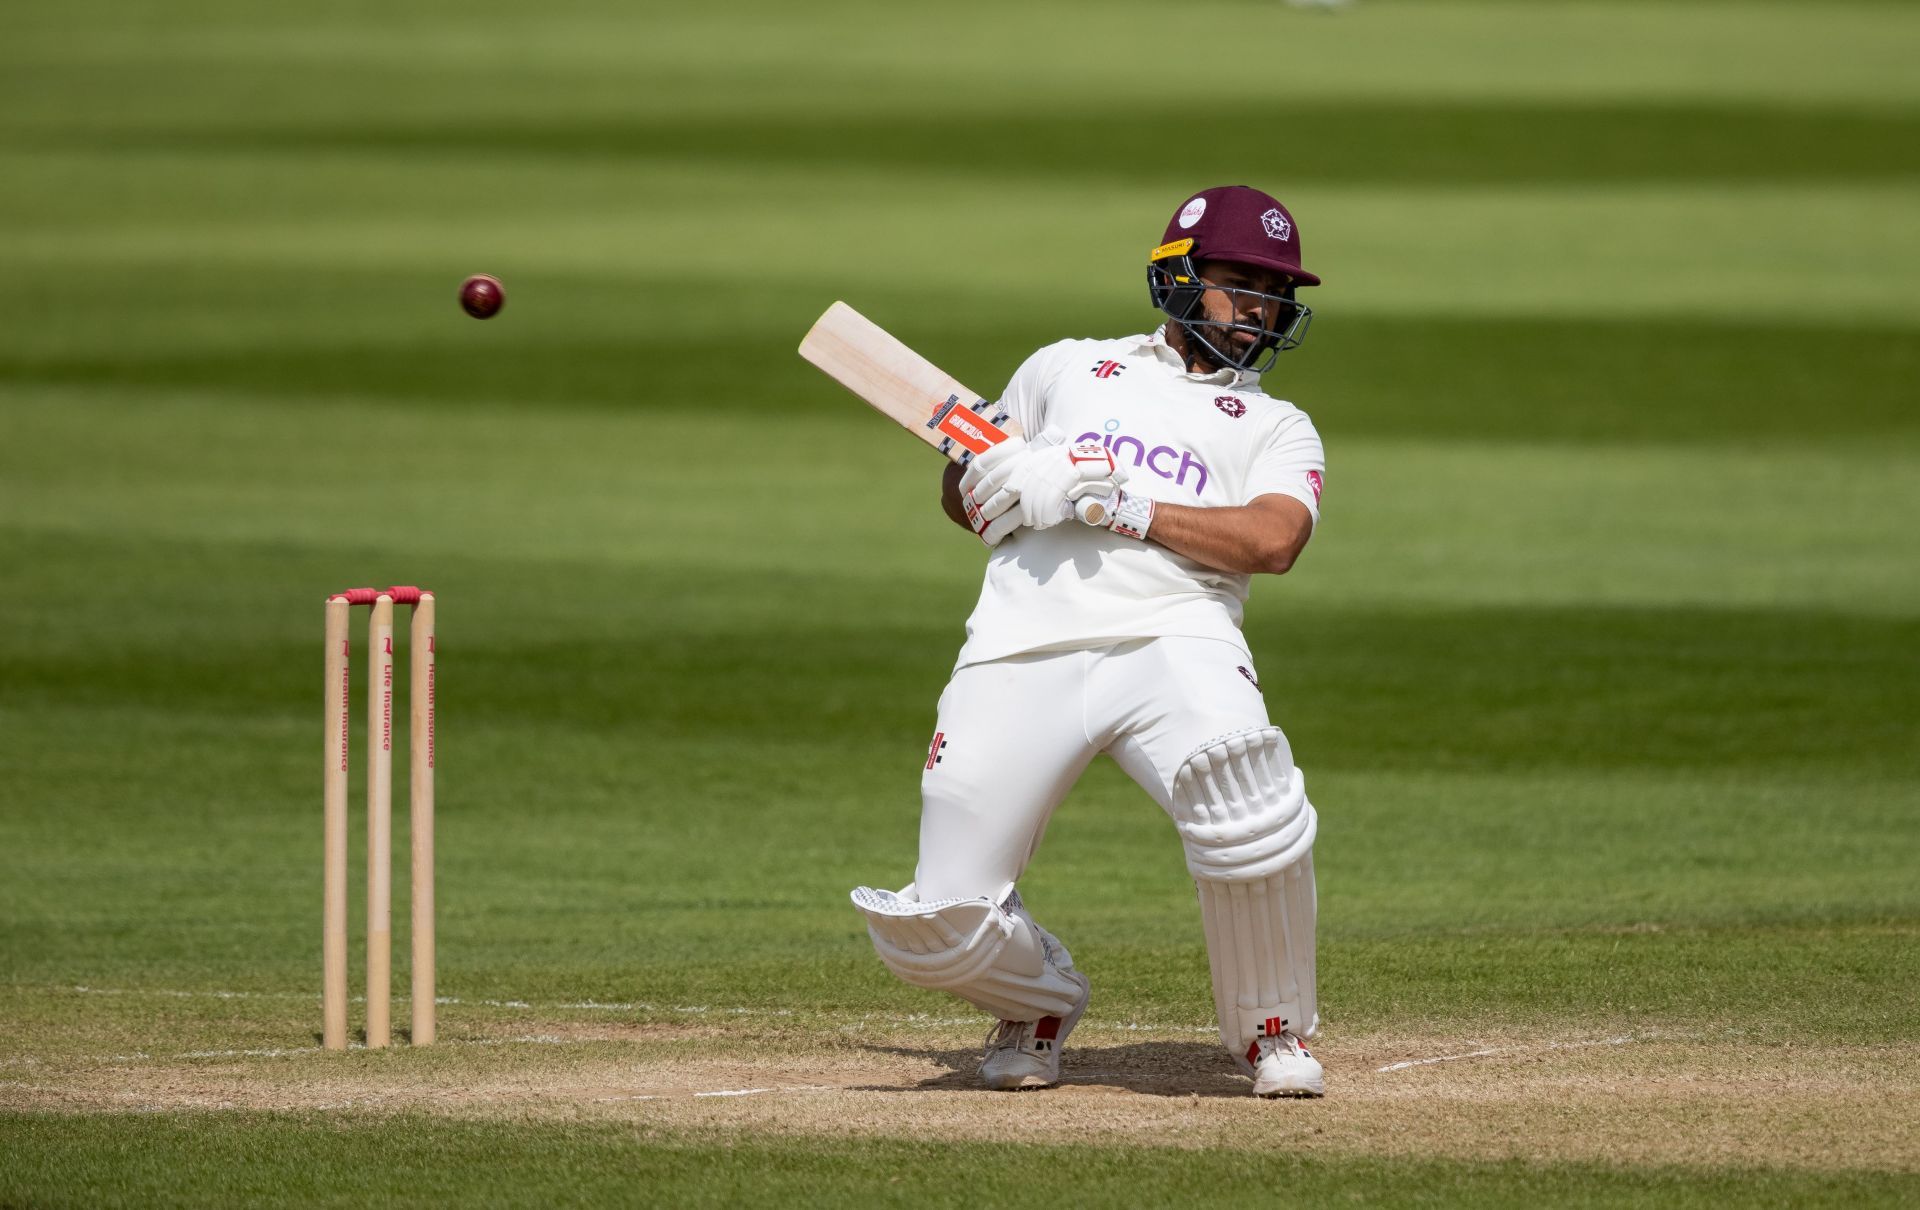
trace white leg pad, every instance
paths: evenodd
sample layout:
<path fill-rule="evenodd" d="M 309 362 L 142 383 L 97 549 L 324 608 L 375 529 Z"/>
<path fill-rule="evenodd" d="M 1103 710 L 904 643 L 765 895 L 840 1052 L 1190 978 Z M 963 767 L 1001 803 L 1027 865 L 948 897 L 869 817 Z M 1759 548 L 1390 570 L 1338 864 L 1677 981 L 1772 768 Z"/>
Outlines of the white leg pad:
<path fill-rule="evenodd" d="M 902 980 L 919 987 L 947 991 L 1005 1021 L 1027 1021 L 1071 1014 L 1083 996 L 1084 983 L 1068 974 L 1073 970 L 1071 956 L 1062 944 L 1028 915 L 1010 884 L 998 896 L 918 902 L 911 885 L 897 893 L 863 886 L 852 891 L 852 902 L 867 918 L 869 935 L 882 961 Z"/>
<path fill-rule="evenodd" d="M 1248 1053 L 1257 1038 L 1284 1029 L 1304 1039 L 1316 1026 L 1315 933 L 1317 898 L 1310 855 L 1318 823 L 1282 732 L 1271 726 L 1224 737 L 1191 755 L 1176 775 L 1172 797 L 1173 812 L 1201 904 L 1222 1043 L 1251 1071 Z"/>

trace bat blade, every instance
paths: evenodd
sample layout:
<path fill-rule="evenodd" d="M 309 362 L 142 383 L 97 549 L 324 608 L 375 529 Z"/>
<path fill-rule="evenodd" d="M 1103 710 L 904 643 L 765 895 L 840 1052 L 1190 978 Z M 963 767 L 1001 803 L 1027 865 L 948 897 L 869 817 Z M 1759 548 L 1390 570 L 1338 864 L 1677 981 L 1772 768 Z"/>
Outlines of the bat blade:
<path fill-rule="evenodd" d="M 871 406 L 956 462 L 1019 433 L 1018 427 L 1003 419 L 997 425 L 990 416 L 993 409 L 969 388 L 954 379 L 844 302 L 836 302 L 817 320 L 799 346 L 801 355 Z"/>
<path fill-rule="evenodd" d="M 1018 425 L 988 402 L 844 302 L 836 302 L 821 315 L 800 343 L 799 354 L 862 400 L 953 462 L 961 463 L 1020 432 Z M 1079 501 L 1079 514 L 1091 524 L 1102 524 L 1106 509 L 1096 500 Z"/>

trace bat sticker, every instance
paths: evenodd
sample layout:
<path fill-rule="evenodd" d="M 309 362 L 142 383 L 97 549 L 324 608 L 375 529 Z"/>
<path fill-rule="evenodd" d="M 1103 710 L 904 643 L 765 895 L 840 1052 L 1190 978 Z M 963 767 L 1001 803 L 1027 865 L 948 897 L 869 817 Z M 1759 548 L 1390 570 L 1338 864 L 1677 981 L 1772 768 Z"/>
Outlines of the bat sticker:
<path fill-rule="evenodd" d="M 947 441 L 941 444 L 956 443 L 976 455 L 1006 439 L 1006 433 L 974 409 L 959 403 L 958 396 L 951 396 L 936 408 L 927 427 L 943 434 Z"/>

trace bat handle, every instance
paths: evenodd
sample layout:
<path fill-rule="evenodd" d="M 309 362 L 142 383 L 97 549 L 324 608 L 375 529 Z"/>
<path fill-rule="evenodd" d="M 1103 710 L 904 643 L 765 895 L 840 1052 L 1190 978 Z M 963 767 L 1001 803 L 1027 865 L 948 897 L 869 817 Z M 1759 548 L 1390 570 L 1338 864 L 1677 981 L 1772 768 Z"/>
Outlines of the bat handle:
<path fill-rule="evenodd" d="M 1105 526 L 1107 519 L 1107 509 L 1104 501 L 1088 496 L 1075 502 L 1076 513 L 1083 522 L 1092 526 Z"/>

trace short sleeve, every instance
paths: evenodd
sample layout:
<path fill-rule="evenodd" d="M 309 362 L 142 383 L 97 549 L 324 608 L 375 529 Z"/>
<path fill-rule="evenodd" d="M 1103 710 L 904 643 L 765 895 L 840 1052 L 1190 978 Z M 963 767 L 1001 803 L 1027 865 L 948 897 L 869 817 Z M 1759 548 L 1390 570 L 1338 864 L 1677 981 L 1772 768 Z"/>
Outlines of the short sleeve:
<path fill-rule="evenodd" d="M 1025 434 L 1035 434 L 1045 429 L 1048 418 L 1051 388 L 1063 359 L 1075 342 L 1069 340 L 1047 346 L 1030 355 L 1015 372 L 998 400 Z"/>
<path fill-rule="evenodd" d="M 1307 507 L 1315 523 L 1319 521 L 1320 499 L 1324 485 L 1325 459 L 1321 438 L 1305 414 L 1296 413 L 1282 422 L 1254 462 L 1247 480 L 1245 504 L 1267 493 L 1285 495 L 1298 500 Z"/>

